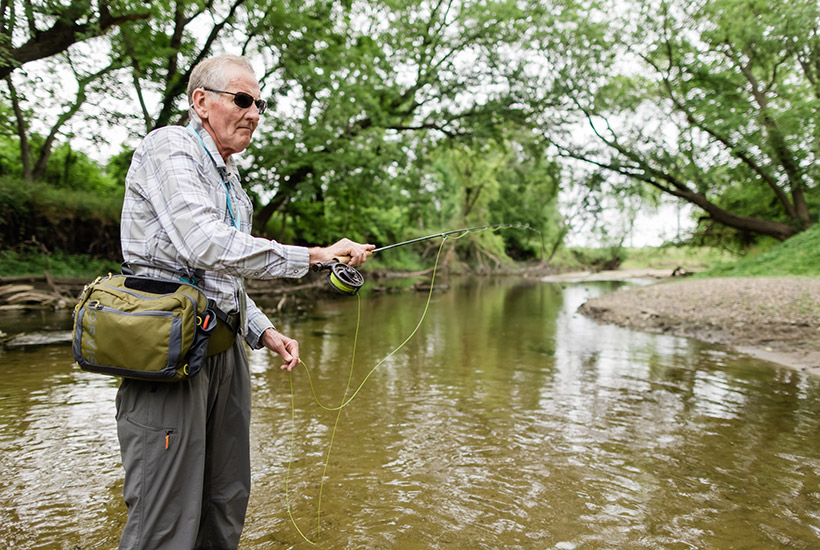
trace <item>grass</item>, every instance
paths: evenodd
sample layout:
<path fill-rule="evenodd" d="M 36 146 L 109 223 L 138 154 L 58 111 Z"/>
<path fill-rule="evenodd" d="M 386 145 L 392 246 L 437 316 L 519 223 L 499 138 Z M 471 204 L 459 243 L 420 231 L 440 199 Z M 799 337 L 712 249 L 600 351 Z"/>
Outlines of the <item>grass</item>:
<path fill-rule="evenodd" d="M 644 268 L 673 270 L 679 266 L 689 271 L 701 271 L 719 263 L 733 261 L 737 257 L 726 251 L 709 247 L 685 246 L 669 246 L 654 247 L 632 248 L 625 249 L 625 258 L 621 265 L 621 269 L 640 269 Z"/>
<path fill-rule="evenodd" d="M 36 250 L 30 249 L 21 252 L 8 250 L 0 251 L 0 276 L 38 276 L 47 271 L 56 277 L 85 278 L 91 278 L 110 272 L 118 273 L 121 269 L 118 261 L 91 258 L 87 255 L 77 254 L 68 254 L 58 251 L 46 254 Z"/>
<path fill-rule="evenodd" d="M 747 256 L 736 261 L 721 263 L 700 274 L 704 277 L 760 277 L 799 276 L 820 277 L 820 223 L 814 226 L 764 252 Z"/>

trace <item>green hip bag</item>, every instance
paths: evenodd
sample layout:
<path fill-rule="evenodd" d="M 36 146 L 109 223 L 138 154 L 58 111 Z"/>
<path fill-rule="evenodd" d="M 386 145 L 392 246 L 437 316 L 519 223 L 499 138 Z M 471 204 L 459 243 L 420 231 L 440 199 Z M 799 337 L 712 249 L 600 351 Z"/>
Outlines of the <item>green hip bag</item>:
<path fill-rule="evenodd" d="M 133 275 L 110 275 L 97 279 L 85 287 L 75 308 L 72 344 L 74 359 L 83 370 L 134 379 L 171 382 L 184 380 L 199 372 L 207 356 L 223 352 L 233 346 L 238 326 L 237 317 L 225 314 L 195 286 L 184 282 Z"/>

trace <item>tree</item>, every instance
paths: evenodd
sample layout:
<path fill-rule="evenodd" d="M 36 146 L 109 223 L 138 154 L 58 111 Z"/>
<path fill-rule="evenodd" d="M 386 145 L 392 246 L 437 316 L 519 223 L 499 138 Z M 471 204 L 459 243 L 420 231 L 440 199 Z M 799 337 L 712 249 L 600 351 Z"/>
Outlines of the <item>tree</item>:
<path fill-rule="evenodd" d="M 167 1 L 144 3 L 72 1 L 67 5 L 26 2 L 3 2 L 0 11 L 0 74 L 4 75 L 10 104 L 14 113 L 24 179 L 32 182 L 43 177 L 53 147 L 60 135 L 69 139 L 74 135 L 70 123 L 79 115 L 83 120 L 82 131 L 96 141 L 106 141 L 102 132 L 88 132 L 88 127 L 125 126 L 134 135 L 141 135 L 159 126 L 181 122 L 187 117 L 187 108 L 180 104 L 191 69 L 211 53 L 221 35 L 230 30 L 246 0 Z M 131 124 L 136 117 L 142 120 L 142 130 Z M 16 70 L 29 61 L 36 68 Z M 133 110 L 135 95 L 140 111 Z M 37 134 L 45 135 L 44 139 L 31 139 Z M 204 22 L 209 13 L 211 25 Z"/>
<path fill-rule="evenodd" d="M 162 0 L 139 7 L 144 17 L 125 20 L 83 40 L 78 39 L 56 54 L 35 61 L 8 75 L 6 101 L 13 114 L 27 177 L 37 180 L 60 138 L 71 140 L 90 134 L 102 143 L 109 138 L 106 128 L 117 126 L 138 137 L 161 125 L 183 123 L 187 115 L 185 85 L 197 61 L 221 51 L 248 55 L 255 64 L 263 93 L 272 105 L 243 160 L 243 173 L 256 202 L 255 230 L 294 242 L 331 240 L 343 234 L 385 242 L 399 240 L 431 223 L 442 222 L 439 205 L 452 199 L 430 193 L 429 153 L 446 142 L 454 150 L 495 151 L 499 165 L 510 162 L 525 171 L 539 163 L 528 155 L 510 155 L 507 145 L 523 143 L 509 134 L 527 131 L 529 113 L 522 98 L 532 92 L 523 71 L 528 62 L 518 53 L 532 37 L 532 20 L 548 21 L 542 2 L 423 0 L 319 0 L 308 3 L 285 0 Z M 130 4 L 88 4 L 79 23 L 101 19 L 103 13 L 126 13 Z M 462 217 L 485 212 L 489 186 L 464 199 Z M 32 3 L 1 1 L 8 22 Z M 130 152 L 126 149 L 113 160 L 110 173 L 122 174 Z M 554 187 L 533 186 L 545 192 L 540 204 L 554 204 Z M 34 11 L 65 15 L 67 9 L 44 4 Z M 18 27 L 8 35 L 21 48 L 25 31 Z M 48 17 L 34 16 L 29 19 L 45 26 L 58 24 Z M 525 184 L 510 182 L 517 192 L 532 196 Z M 516 200 L 504 190 L 495 201 Z M 538 209 L 528 210 L 524 217 L 542 215 Z M 519 250 L 530 250 L 522 240 Z"/>
<path fill-rule="evenodd" d="M 5 80 L 9 99 L 14 115 L 19 143 L 23 178 L 27 181 L 39 180 L 45 173 L 54 142 L 64 125 L 75 115 L 86 100 L 89 90 L 115 67 L 115 62 L 105 62 L 94 68 L 79 68 L 67 50 L 79 44 L 102 36 L 111 29 L 130 21 L 145 20 L 148 16 L 147 9 L 138 3 L 131 5 L 120 2 L 114 5 L 101 1 L 95 7 L 86 1 L 73 1 L 65 5 L 51 2 L 10 1 L 0 3 L 0 77 Z M 39 110 L 27 109 L 24 104 L 36 104 L 29 96 L 29 84 L 41 84 L 36 80 L 23 83 L 24 90 L 19 92 L 14 80 L 17 70 L 25 64 L 34 61 L 52 61 L 56 56 L 63 56 L 59 72 L 72 73 L 76 83 L 77 91 L 73 98 L 62 102 L 66 91 L 63 87 L 62 75 L 58 76 L 59 82 L 55 92 L 50 94 L 48 105 L 60 104 L 60 111 L 42 140 L 37 139 L 38 147 L 35 152 L 31 146 L 33 134 L 28 120 L 43 117 Z M 25 73 L 20 79 L 28 79 Z"/>
<path fill-rule="evenodd" d="M 480 259 L 484 256 L 494 263 L 499 263 L 510 254 L 516 259 L 539 258 L 546 261 L 548 252 L 541 247 L 549 241 L 555 249 L 562 238 L 557 202 L 560 178 L 557 164 L 549 160 L 546 153 L 547 144 L 525 128 L 520 128 L 500 139 L 442 143 L 433 153 L 430 167 L 435 173 L 430 194 L 438 198 L 441 224 L 445 227 L 456 227 L 501 224 L 522 226 L 516 229 L 507 229 L 497 234 L 481 234 L 468 241 L 467 254 Z"/>
<path fill-rule="evenodd" d="M 816 222 L 820 201 L 812 196 L 817 188 L 820 133 L 820 6 L 813 0 L 782 3 L 752 0 L 704 0 L 695 3 L 673 0 L 652 4 L 640 2 L 598 2 L 588 5 L 590 16 L 559 37 L 568 52 L 551 87 L 564 100 L 563 111 L 545 116 L 558 129 L 547 133 L 562 155 L 585 162 L 626 178 L 619 183 L 640 182 L 699 207 L 704 212 L 703 225 L 722 225 L 741 232 L 768 236 L 784 240 Z M 622 18 L 602 16 L 620 12 L 630 14 Z M 592 132 L 581 131 L 583 122 Z"/>
<path fill-rule="evenodd" d="M 191 71 L 201 61 L 214 53 L 215 48 L 221 47 L 220 40 L 224 35 L 232 36 L 239 32 L 238 42 L 244 45 L 242 50 L 233 52 L 242 55 L 253 37 L 254 19 L 262 16 L 254 13 L 253 3 L 247 0 L 207 0 L 203 2 L 187 0 L 171 1 L 152 3 L 152 16 L 150 21 L 121 26 L 113 46 L 129 68 L 131 84 L 138 100 L 145 133 L 166 125 L 184 122 L 188 115 L 187 101 L 182 102 Z M 147 96 L 155 96 L 150 105 Z"/>
<path fill-rule="evenodd" d="M 260 35 L 262 51 L 270 52 L 265 82 L 284 106 L 260 127 L 261 133 L 253 148 L 254 165 L 248 176 L 259 190 L 255 227 L 263 231 L 275 214 L 313 210 L 337 189 L 370 177 L 368 184 L 382 200 L 406 200 L 390 181 L 392 172 L 408 179 L 414 162 L 439 140 L 496 133 L 504 124 L 521 116 L 520 106 L 509 100 L 509 77 L 524 62 L 512 52 L 526 36 L 531 12 L 539 7 L 503 1 L 457 3 L 451 0 L 392 2 L 360 1 L 351 3 L 324 1 L 272 9 Z M 351 181 L 350 172 L 360 168 L 367 175 Z M 407 192 L 421 185 L 408 182 Z"/>
<path fill-rule="evenodd" d="M 13 111 L 15 116 L 17 133 L 20 146 L 20 158 L 24 180 L 31 182 L 41 179 L 46 172 L 49 159 L 57 136 L 61 129 L 71 118 L 75 116 L 87 99 L 89 90 L 94 88 L 102 77 L 113 70 L 113 64 L 91 73 L 78 74 L 72 63 L 67 63 L 73 72 L 77 85 L 76 95 L 69 101 L 62 104 L 62 111 L 49 129 L 44 139 L 40 140 L 37 149 L 36 161 L 31 145 L 31 138 L 28 119 L 37 115 L 32 112 L 26 112 L 21 105 L 22 101 L 14 84 L 12 75 L 5 76 Z"/>

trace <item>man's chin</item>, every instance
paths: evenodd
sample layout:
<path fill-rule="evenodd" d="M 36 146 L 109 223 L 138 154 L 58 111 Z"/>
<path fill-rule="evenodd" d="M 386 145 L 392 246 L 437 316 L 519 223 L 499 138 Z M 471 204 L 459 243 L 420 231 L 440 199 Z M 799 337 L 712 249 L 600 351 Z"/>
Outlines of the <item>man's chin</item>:
<path fill-rule="evenodd" d="M 237 141 L 237 145 L 236 148 L 237 152 L 241 152 L 245 150 L 250 144 L 251 140 L 251 136 L 249 135 L 246 139 L 242 139 Z"/>

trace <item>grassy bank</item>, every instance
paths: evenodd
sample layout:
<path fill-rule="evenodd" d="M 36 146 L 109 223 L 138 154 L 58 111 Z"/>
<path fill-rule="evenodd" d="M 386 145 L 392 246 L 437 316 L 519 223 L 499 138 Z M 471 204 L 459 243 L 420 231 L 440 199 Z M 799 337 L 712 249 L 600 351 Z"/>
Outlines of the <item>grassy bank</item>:
<path fill-rule="evenodd" d="M 678 267 L 688 271 L 702 271 L 720 263 L 735 261 L 737 257 L 726 251 L 708 247 L 666 245 L 658 247 L 625 248 L 561 248 L 553 259 L 554 266 L 560 271 L 594 271 L 618 269 L 628 270 L 653 269 L 668 270 L 670 273 Z"/>
<path fill-rule="evenodd" d="M 811 228 L 784 242 L 780 243 L 765 251 L 742 258 L 736 261 L 720 263 L 700 274 L 703 277 L 762 277 L 801 276 L 820 277 L 820 224 L 816 224 Z"/>
<path fill-rule="evenodd" d="M 15 251 L 24 258 L 24 262 L 41 250 L 54 251 L 60 250 L 85 253 L 98 257 L 116 257 L 119 253 L 119 214 L 122 203 L 122 191 L 117 188 L 93 189 L 63 189 L 44 183 L 29 183 L 5 176 L 0 178 L 0 242 L 5 250 Z M 20 258 L 13 258 L 14 263 L 19 263 Z"/>
<path fill-rule="evenodd" d="M 696 272 L 699 277 L 801 276 L 820 277 L 820 224 L 792 238 L 763 251 L 753 253 L 739 259 L 724 251 L 707 247 L 670 246 L 646 248 L 624 248 L 614 252 L 608 249 L 563 249 L 554 259 L 554 267 L 561 271 L 596 270 L 603 268 L 617 254 L 620 269 L 667 269 L 671 272 L 679 267 L 687 271 Z M 80 254 L 69 254 L 59 251 L 45 253 L 32 247 L 21 251 L 0 251 L 0 276 L 40 275 L 47 271 L 58 277 L 83 277 L 92 278 L 102 273 L 119 271 L 119 260 L 104 260 Z M 400 267 L 390 267 L 394 269 L 418 270 L 425 267 L 418 257 L 408 254 Z M 378 261 L 371 265 L 378 268 Z"/>

